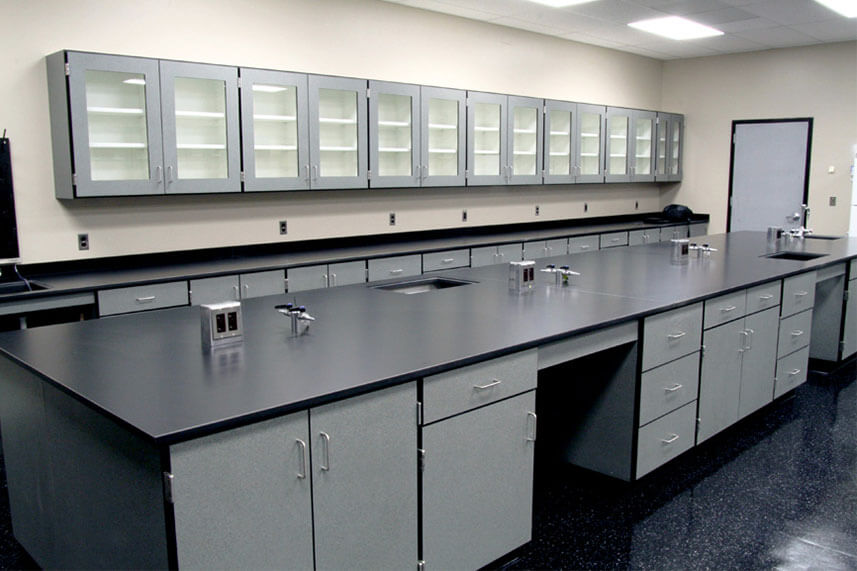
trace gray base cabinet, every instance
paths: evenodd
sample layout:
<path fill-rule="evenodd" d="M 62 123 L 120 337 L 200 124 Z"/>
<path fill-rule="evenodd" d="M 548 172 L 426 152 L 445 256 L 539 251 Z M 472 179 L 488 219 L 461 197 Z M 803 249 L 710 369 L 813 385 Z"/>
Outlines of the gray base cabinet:
<path fill-rule="evenodd" d="M 423 474 L 423 558 L 428 569 L 477 569 L 531 540 L 534 447 L 536 438 L 535 391 L 529 392 L 423 427 L 423 446 L 425 450 L 425 466 Z"/>
<path fill-rule="evenodd" d="M 812 329 L 813 333 L 810 348 L 810 358 L 830 361 L 838 361 L 840 357 L 840 338 L 846 286 L 846 266 L 844 263 L 816 271 L 818 280 L 816 284 L 813 311 Z"/>
<path fill-rule="evenodd" d="M 857 263 L 853 262 L 851 263 L 852 270 L 848 284 L 843 330 L 842 349 L 842 359 L 846 359 L 857 353 Z"/>

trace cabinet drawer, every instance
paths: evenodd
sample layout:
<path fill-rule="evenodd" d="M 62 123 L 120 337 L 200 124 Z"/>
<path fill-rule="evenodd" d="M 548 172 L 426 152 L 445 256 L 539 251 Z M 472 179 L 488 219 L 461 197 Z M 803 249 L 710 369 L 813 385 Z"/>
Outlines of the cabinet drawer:
<path fill-rule="evenodd" d="M 739 291 L 709 299 L 704 302 L 704 328 L 707 329 L 733 320 L 744 316 L 746 312 L 746 290 Z"/>
<path fill-rule="evenodd" d="M 641 375 L 640 410 L 639 425 L 644 425 L 696 399 L 698 391 L 699 377 L 699 351 L 662 366 L 649 370 Z"/>
<path fill-rule="evenodd" d="M 816 272 L 813 271 L 783 279 L 782 293 L 781 316 L 785 317 L 813 307 L 814 301 L 816 278 Z"/>
<path fill-rule="evenodd" d="M 746 299 L 746 313 L 750 314 L 779 305 L 781 290 L 781 281 L 777 281 L 772 282 L 751 288 L 747 290 Z"/>
<path fill-rule="evenodd" d="M 423 254 L 423 272 L 446 269 L 465 267 L 469 266 L 470 262 L 468 249 L 456 250 Z"/>
<path fill-rule="evenodd" d="M 179 306 L 189 304 L 187 281 L 175 282 L 112 289 L 99 291 L 97 295 L 99 308 L 99 315 L 102 316 Z"/>
<path fill-rule="evenodd" d="M 703 312 L 702 302 L 644 318 L 644 329 L 642 369 L 646 370 L 658 365 L 671 361 L 696 351 L 700 348 Z"/>
<path fill-rule="evenodd" d="M 272 271 L 257 272 L 240 275 L 241 293 L 241 299 L 247 299 L 271 295 L 285 294 L 285 275 L 284 270 L 270 270 Z"/>
<path fill-rule="evenodd" d="M 805 348 L 779 359 L 777 363 L 774 394 L 774 398 L 777 398 L 806 381 L 809 356 L 809 346 Z"/>
<path fill-rule="evenodd" d="M 366 263 L 362 260 L 336 263 L 328 265 L 328 283 L 329 287 L 341 286 L 362 283 L 366 283 Z"/>
<path fill-rule="evenodd" d="M 789 354 L 810 344 L 812 317 L 812 309 L 781 319 L 779 330 L 778 351 L 778 358 Z"/>
<path fill-rule="evenodd" d="M 639 429 L 638 436 L 637 466 L 636 477 L 639 478 L 691 448 L 694 444 L 694 436 L 696 420 L 696 401 L 693 401 L 665 416 Z"/>
<path fill-rule="evenodd" d="M 571 254 L 598 250 L 600 246 L 600 240 L 598 235 L 592 235 L 588 236 L 584 236 L 569 238 L 568 251 Z"/>
<path fill-rule="evenodd" d="M 537 376 L 537 350 L 533 349 L 424 378 L 423 407 L 425 424 L 536 388 Z"/>
<path fill-rule="evenodd" d="M 625 231 L 621 232 L 617 232 L 604 234 L 600 234 L 599 245 L 601 249 L 612 247 L 623 246 L 628 246 L 628 232 Z"/>
<path fill-rule="evenodd" d="M 369 281 L 373 281 L 400 277 L 421 275 L 421 263 L 422 257 L 418 254 L 411 255 L 374 259 L 368 260 L 368 271 Z"/>

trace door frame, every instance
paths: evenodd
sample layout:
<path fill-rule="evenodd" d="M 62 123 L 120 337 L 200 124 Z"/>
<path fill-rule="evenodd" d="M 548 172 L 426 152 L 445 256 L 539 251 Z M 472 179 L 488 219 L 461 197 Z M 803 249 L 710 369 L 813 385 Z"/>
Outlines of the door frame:
<path fill-rule="evenodd" d="M 808 205 L 808 197 L 813 131 L 813 117 L 800 117 L 798 118 L 764 119 L 740 120 L 732 120 L 730 143 L 730 164 L 728 190 L 726 231 L 731 232 L 732 212 L 733 184 L 735 153 L 735 144 L 736 126 L 746 124 L 787 123 L 805 122 L 808 126 L 807 137 L 804 183 L 802 203 Z M 806 222 L 806 212 L 804 212 L 804 218 L 801 223 L 805 226 Z"/>

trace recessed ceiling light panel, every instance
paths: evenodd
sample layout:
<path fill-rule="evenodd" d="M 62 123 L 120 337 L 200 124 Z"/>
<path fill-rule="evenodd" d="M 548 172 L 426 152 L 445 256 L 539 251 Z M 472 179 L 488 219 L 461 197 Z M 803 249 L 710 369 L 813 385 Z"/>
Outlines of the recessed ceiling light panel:
<path fill-rule="evenodd" d="M 529 0 L 532 2 L 557 8 L 561 8 L 576 5 L 587 3 L 594 1 L 595 0 Z"/>
<path fill-rule="evenodd" d="M 666 17 L 645 20 L 629 23 L 628 26 L 668 38 L 678 40 L 684 40 L 693 39 L 723 35 L 724 32 L 708 26 L 677 16 L 670 16 Z"/>
<path fill-rule="evenodd" d="M 851 18 L 857 17 L 857 2 L 854 0 L 817 0 L 815 1 L 834 11 L 846 17 Z"/>

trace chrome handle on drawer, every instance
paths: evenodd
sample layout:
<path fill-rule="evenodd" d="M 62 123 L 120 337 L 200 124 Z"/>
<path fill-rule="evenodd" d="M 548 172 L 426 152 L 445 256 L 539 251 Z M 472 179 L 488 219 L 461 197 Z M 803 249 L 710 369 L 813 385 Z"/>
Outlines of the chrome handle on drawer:
<path fill-rule="evenodd" d="M 322 438 L 324 444 L 323 449 L 323 453 L 324 463 L 320 465 L 320 471 L 330 471 L 330 461 L 329 457 L 330 447 L 330 436 L 325 432 L 321 432 L 319 433 Z"/>
<path fill-rule="evenodd" d="M 493 381 L 487 384 L 483 385 L 474 385 L 473 388 L 479 390 L 485 390 L 501 384 L 502 381 L 498 379 L 493 379 Z"/>
<path fill-rule="evenodd" d="M 621 239 L 617 237 L 618 238 L 613 238 L 609 241 L 612 243 L 618 243 Z"/>
<path fill-rule="evenodd" d="M 301 449 L 301 470 L 297 474 L 297 479 L 305 479 L 307 475 L 307 459 L 306 455 L 307 451 L 307 446 L 305 442 L 300 439 L 296 439 L 297 444 Z"/>
<path fill-rule="evenodd" d="M 526 442 L 535 442 L 537 435 L 537 414 L 531 411 L 527 411 L 527 419 L 528 429 L 530 424 L 528 419 L 532 418 L 532 428 L 531 432 L 527 431 L 532 435 L 526 438 Z"/>
<path fill-rule="evenodd" d="M 762 294 L 764 295 L 759 295 L 759 300 L 764 301 L 766 301 L 771 299 L 774 297 L 773 294 Z"/>
<path fill-rule="evenodd" d="M 666 445 L 671 444 L 678 440 L 679 439 L 679 435 L 673 433 L 670 437 L 666 439 L 662 439 L 661 442 Z"/>
<path fill-rule="evenodd" d="M 803 335 L 804 332 L 801 330 L 794 330 L 790 333 L 793 337 L 797 337 Z"/>
<path fill-rule="evenodd" d="M 670 387 L 664 387 L 664 389 L 666 393 L 671 393 L 679 390 L 684 387 L 682 386 L 684 385 L 676 383 L 674 386 Z"/>
<path fill-rule="evenodd" d="M 590 248 L 591 246 L 588 244 L 583 244 L 585 245 L 580 245 L 579 248 L 581 250 L 586 250 Z"/>
<path fill-rule="evenodd" d="M 442 263 L 446 264 L 453 263 L 455 260 L 455 258 L 444 258 L 443 260 L 442 258 Z"/>
<path fill-rule="evenodd" d="M 801 369 L 794 369 L 788 373 L 789 376 L 793 376 L 797 375 L 801 373 Z"/>
<path fill-rule="evenodd" d="M 136 300 L 137 303 L 148 303 L 153 302 L 156 298 L 157 297 L 153 295 L 151 296 L 141 297 L 137 297 Z"/>
<path fill-rule="evenodd" d="M 402 273 L 404 270 L 400 268 L 401 269 L 398 269 L 390 270 L 389 273 L 395 275 Z"/>
<path fill-rule="evenodd" d="M 672 340 L 676 340 L 686 336 L 687 332 L 681 331 L 681 332 L 673 334 L 667 334 L 667 339 Z"/>
<path fill-rule="evenodd" d="M 721 307 L 720 310 L 721 312 L 726 313 L 733 311 L 738 308 L 736 306 L 732 305 L 733 306 Z"/>
<path fill-rule="evenodd" d="M 794 295 L 796 297 L 803 297 L 807 295 L 808 295 L 809 292 L 807 291 L 797 291 L 799 292 L 795 292 Z"/>

